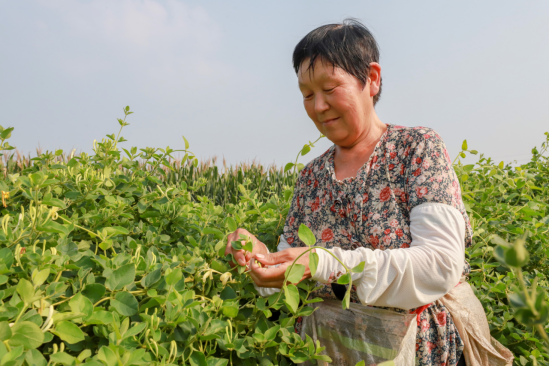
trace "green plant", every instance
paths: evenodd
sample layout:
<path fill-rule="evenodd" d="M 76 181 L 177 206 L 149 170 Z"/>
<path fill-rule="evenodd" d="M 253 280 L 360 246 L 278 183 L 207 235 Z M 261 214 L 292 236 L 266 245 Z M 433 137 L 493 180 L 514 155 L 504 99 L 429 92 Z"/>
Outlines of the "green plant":
<path fill-rule="evenodd" d="M 292 329 L 296 318 L 314 313 L 309 296 L 315 285 L 310 282 L 295 283 L 302 270 L 295 264 L 285 276 L 290 285 L 267 299 L 259 297 L 244 268 L 231 268 L 224 254 L 226 236 L 238 227 L 247 228 L 274 252 L 289 209 L 299 159 L 316 141 L 301 149 L 295 162 L 286 170 L 250 165 L 222 171 L 210 163 L 200 163 L 184 138 L 184 150 L 121 148 L 121 131 L 95 143 L 93 155 L 46 151 L 33 158 L 4 153 L 4 180 L 0 180 L 3 202 L 0 236 L 0 361 L 1 365 L 91 364 L 287 364 L 326 359 L 321 347 L 309 338 L 302 340 Z M 474 230 L 474 245 L 466 251 L 472 270 L 469 281 L 485 309 L 492 335 L 516 354 L 515 364 L 548 364 L 547 333 L 548 277 L 548 137 L 541 149 L 533 149 L 531 162 L 520 165 L 497 163 L 481 155 L 477 163 L 464 165 L 460 160 L 470 153 L 466 141 L 453 166 L 459 177 L 466 208 Z M 310 262 L 315 268 L 314 240 L 302 226 L 300 238 L 309 245 Z M 8 143 L 13 127 L 0 131 L 4 150 L 13 149 Z M 124 128 L 131 111 L 126 107 L 119 128 Z M 520 242 L 530 256 L 521 256 Z M 180 160 L 173 155 L 178 151 L 185 156 Z"/>
<path fill-rule="evenodd" d="M 288 209 L 288 200 L 273 194 L 267 203 L 257 204 L 257 193 L 246 188 L 250 183 L 247 179 L 241 189 L 244 197 L 236 204 L 227 204 L 225 210 L 206 197 L 195 194 L 204 182 L 170 184 L 161 179 L 172 166 L 168 159 L 178 150 L 146 148 L 138 152 L 137 148 L 118 150 L 123 139 L 120 132 L 94 144 L 94 155 L 77 154 L 64 161 L 56 159 L 62 152 L 43 155 L 30 166 L 0 182 L 0 189 L 9 195 L 2 213 L 0 276 L 0 363 L 5 364 L 44 364 L 48 363 L 85 365 L 180 364 L 287 364 L 328 358 L 320 354 L 323 348 L 310 339 L 303 341 L 293 330 L 294 319 L 311 311 L 305 307 L 297 314 L 283 305 L 273 307 L 259 297 L 247 275 L 230 268 L 222 253 L 225 238 L 237 225 L 250 228 L 272 247 L 282 224 L 280 213 Z M 198 163 L 184 138 L 186 159 Z M 305 301 L 309 293 L 300 288 L 299 295 Z M 280 316 L 275 318 L 270 312 L 279 308 Z M 126 119 L 119 119 L 121 129 L 127 125 Z M 128 107 L 124 109 L 125 117 L 131 113 Z"/>

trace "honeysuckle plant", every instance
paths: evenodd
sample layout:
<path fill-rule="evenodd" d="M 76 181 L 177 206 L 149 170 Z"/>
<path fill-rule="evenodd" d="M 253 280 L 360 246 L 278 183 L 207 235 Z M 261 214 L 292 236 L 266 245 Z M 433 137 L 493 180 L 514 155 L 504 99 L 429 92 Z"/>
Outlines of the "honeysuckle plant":
<path fill-rule="evenodd" d="M 293 330 L 296 318 L 313 314 L 311 294 L 317 285 L 312 281 L 300 281 L 304 268 L 297 263 L 287 269 L 283 290 L 265 299 L 259 296 L 245 268 L 231 266 L 224 252 L 227 236 L 240 226 L 253 233 L 274 252 L 292 200 L 292 183 L 303 164 L 298 162 L 318 140 L 303 147 L 283 178 L 272 172 L 241 171 L 235 176 L 212 176 L 213 169 L 202 171 L 185 138 L 181 150 L 128 147 L 121 133 L 131 112 L 126 106 L 117 133 L 94 143 L 92 154 L 57 151 L 41 153 L 27 164 L 15 164 L 8 153 L 12 127 L 0 130 L 0 143 L 4 153 L 0 230 L 0 365 L 278 365 L 331 360 L 323 352 L 323 347 L 308 337 L 303 341 Z M 539 149 L 533 149 L 531 161 L 522 165 L 498 163 L 481 155 L 475 165 L 460 162 L 468 154 L 477 154 L 464 143 L 454 166 L 460 181 L 464 202 L 474 230 L 472 247 L 466 250 L 472 269 L 469 281 L 485 309 L 492 335 L 516 354 L 515 364 L 548 364 L 548 178 L 547 142 Z M 298 235 L 307 246 L 312 274 L 317 268 L 317 251 L 323 251 L 307 227 L 301 226 Z M 339 278 L 338 282 L 350 285 L 355 267 Z M 176 165 L 175 152 L 183 155 L 183 165 Z M 226 184 L 234 191 L 218 191 Z M 251 251 L 250 244 L 245 240 L 245 251 Z M 349 305 L 349 292 L 342 305 Z"/>

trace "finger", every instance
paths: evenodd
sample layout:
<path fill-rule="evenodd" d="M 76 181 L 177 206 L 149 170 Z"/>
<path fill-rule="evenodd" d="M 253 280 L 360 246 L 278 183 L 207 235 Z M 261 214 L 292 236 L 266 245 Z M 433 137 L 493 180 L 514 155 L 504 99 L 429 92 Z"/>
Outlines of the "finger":
<path fill-rule="evenodd" d="M 249 263 L 250 267 L 251 276 L 256 277 L 264 283 L 274 281 L 280 281 L 284 280 L 285 275 L 284 274 L 287 267 L 289 263 L 282 264 L 277 267 L 260 267 L 257 263 L 256 265 L 255 259 L 251 259 Z"/>
<path fill-rule="evenodd" d="M 264 265 L 275 265 L 294 260 L 294 258 L 291 253 L 285 250 L 283 251 L 274 253 L 266 254 L 256 254 L 254 255 L 257 260 Z"/>
<path fill-rule="evenodd" d="M 256 264 L 253 258 L 249 264 L 250 270 L 249 274 L 257 286 L 271 288 L 281 288 L 283 283 L 284 277 L 284 272 L 281 274 L 275 274 L 275 279 L 271 278 L 265 278 L 265 273 L 264 269 L 260 267 Z"/>
<path fill-rule="evenodd" d="M 247 262 L 244 255 L 244 251 L 242 250 L 234 250 L 233 253 L 234 257 L 238 264 L 242 266 L 246 265 Z"/>

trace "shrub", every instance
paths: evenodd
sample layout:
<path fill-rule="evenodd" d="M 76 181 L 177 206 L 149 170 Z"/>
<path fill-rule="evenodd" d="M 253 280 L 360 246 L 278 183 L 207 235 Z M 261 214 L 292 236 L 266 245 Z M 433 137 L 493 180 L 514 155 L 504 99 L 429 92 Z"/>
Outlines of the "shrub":
<path fill-rule="evenodd" d="M 144 148 L 119 149 L 124 140 L 119 133 L 94 144 L 94 154 L 64 155 L 62 151 L 47 152 L 20 166 L 8 157 L 0 187 L 3 205 L 0 238 L 0 363 L 4 365 L 84 364 L 133 365 L 146 364 L 281 365 L 328 359 L 309 337 L 304 342 L 293 330 L 295 319 L 315 312 L 308 297 L 316 284 L 303 282 L 289 292 L 266 299 L 259 297 L 243 267 L 232 268 L 223 254 L 227 235 L 239 227 L 247 228 L 274 251 L 289 208 L 299 159 L 280 170 L 242 169 L 233 175 L 218 174 L 214 167 L 201 167 L 184 137 L 184 150 Z M 455 164 L 473 227 L 475 244 L 467 253 L 473 269 L 470 281 L 485 308 L 493 335 L 517 355 L 516 363 L 548 363 L 547 344 L 538 335 L 547 334 L 548 282 L 548 159 L 545 155 L 534 149 L 532 162 L 518 167 L 499 165 L 482 156 L 476 165 Z M 0 129 L 0 143 L 4 150 L 13 149 L 7 142 L 14 128 Z M 131 112 L 127 106 L 119 122 L 122 130 Z M 524 241 L 530 257 L 522 253 L 517 241 Z M 306 155 L 313 143 L 308 143 L 298 155 Z M 185 155 L 179 163 L 173 156 L 177 153 Z M 461 157 L 469 151 L 465 143 Z"/>

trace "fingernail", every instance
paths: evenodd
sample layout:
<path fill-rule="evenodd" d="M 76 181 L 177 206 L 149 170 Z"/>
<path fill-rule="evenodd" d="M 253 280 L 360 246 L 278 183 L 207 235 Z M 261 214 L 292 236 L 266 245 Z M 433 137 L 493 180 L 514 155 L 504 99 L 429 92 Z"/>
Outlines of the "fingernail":
<path fill-rule="evenodd" d="M 256 254 L 256 258 L 262 259 L 266 257 L 265 256 L 261 254 Z"/>
<path fill-rule="evenodd" d="M 242 266 L 246 265 L 244 264 L 246 263 L 242 260 L 239 260 L 239 264 Z"/>

